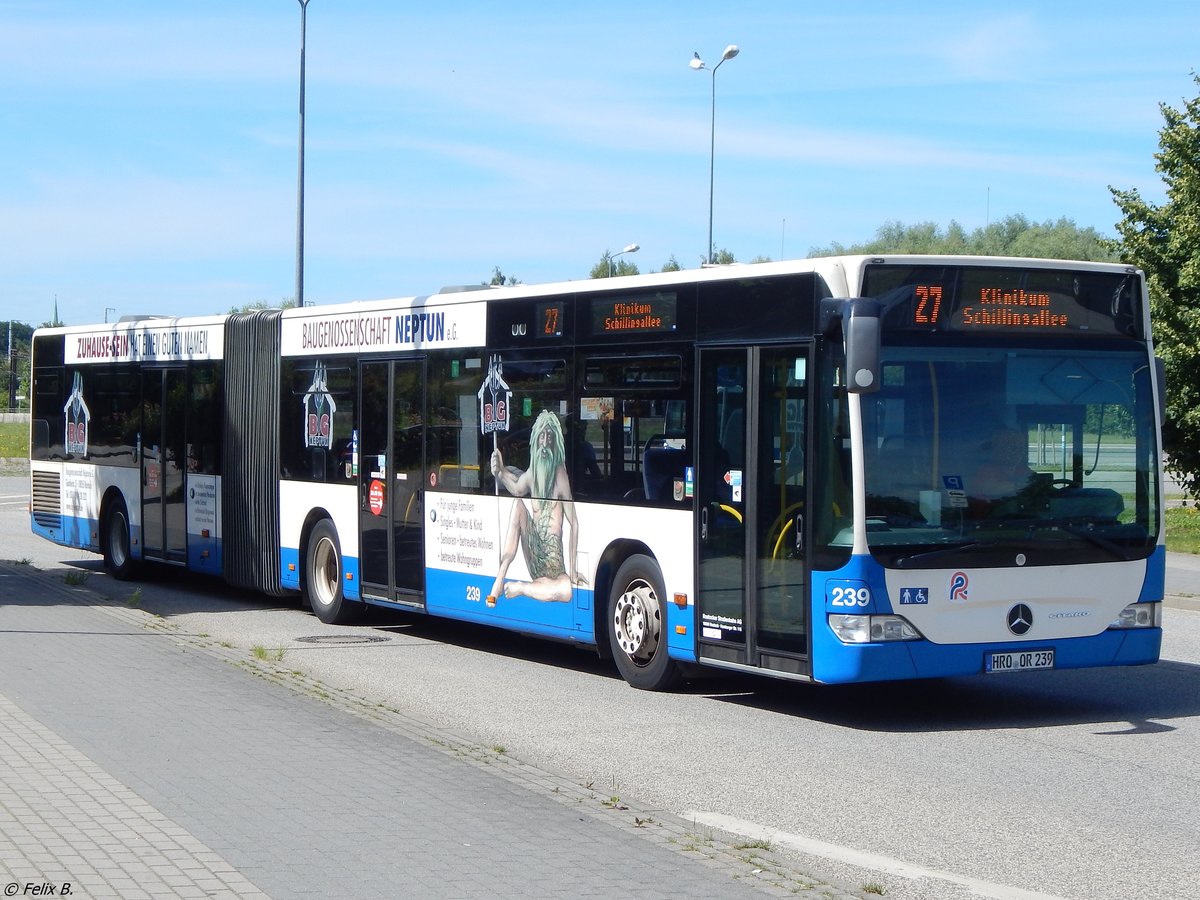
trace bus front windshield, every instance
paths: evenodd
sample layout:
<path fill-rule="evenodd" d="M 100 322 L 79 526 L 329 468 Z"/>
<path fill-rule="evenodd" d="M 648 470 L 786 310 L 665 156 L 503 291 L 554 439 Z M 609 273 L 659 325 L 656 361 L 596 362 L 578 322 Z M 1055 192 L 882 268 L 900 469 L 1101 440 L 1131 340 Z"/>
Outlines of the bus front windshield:
<path fill-rule="evenodd" d="M 884 348 L 881 391 L 863 396 L 867 537 L 872 554 L 885 565 L 902 568 L 939 568 L 965 566 L 1047 565 L 1146 558 L 1157 542 L 1159 502 L 1151 373 L 1144 347 L 1103 343 L 1108 346 L 1084 349 L 917 346 Z"/>

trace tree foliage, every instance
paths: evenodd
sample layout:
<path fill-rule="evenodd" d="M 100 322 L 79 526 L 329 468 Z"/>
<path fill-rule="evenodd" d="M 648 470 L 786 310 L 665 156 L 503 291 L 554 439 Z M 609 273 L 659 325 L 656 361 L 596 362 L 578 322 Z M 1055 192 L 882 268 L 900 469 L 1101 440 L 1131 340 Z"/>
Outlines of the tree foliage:
<path fill-rule="evenodd" d="M 504 274 L 499 266 L 494 266 L 492 276 L 490 282 L 481 282 L 484 284 L 492 286 L 510 286 L 520 284 L 520 280 L 514 276 Z"/>
<path fill-rule="evenodd" d="M 25 323 L 12 320 L 0 324 L 0 334 L 4 339 L 4 354 L 0 361 L 0 409 L 15 408 L 19 406 L 28 407 L 30 367 L 30 350 L 33 331 L 33 327 Z M 27 399 L 18 403 L 13 402 L 19 396 Z M 8 342 L 11 335 L 11 346 Z"/>
<path fill-rule="evenodd" d="M 1123 259 L 1142 268 L 1148 277 L 1156 352 L 1163 358 L 1167 376 L 1167 413 L 1163 434 L 1169 469 L 1192 496 L 1200 492 L 1200 96 L 1184 103 L 1182 110 L 1159 104 L 1165 123 L 1159 134 L 1159 150 L 1154 157 L 1166 188 L 1166 200 L 1160 206 L 1146 201 L 1137 190 L 1109 188 L 1124 217 L 1117 225 L 1119 239 L 1115 245 Z M 1200 76 L 1192 75 L 1199 89 Z"/>
<path fill-rule="evenodd" d="M 606 250 L 599 261 L 590 270 L 589 277 L 593 279 L 640 274 L 640 270 L 636 264 L 625 259 L 615 259 L 617 255 Z"/>
<path fill-rule="evenodd" d="M 253 312 L 265 310 L 286 309 L 295 308 L 297 304 L 294 298 L 287 297 L 282 299 L 277 303 L 270 303 L 262 299 L 246 303 L 239 306 L 232 306 L 229 311 L 230 314 Z"/>
<path fill-rule="evenodd" d="M 1079 228 L 1072 219 L 1064 217 L 1040 223 L 1032 222 L 1023 215 L 1017 214 L 968 232 L 953 219 L 944 231 L 936 223 L 926 222 L 907 225 L 895 220 L 881 226 L 873 240 L 847 247 L 836 242 L 824 248 L 812 248 L 808 256 L 896 253 L 1011 256 L 1098 261 L 1106 261 L 1115 259 L 1111 242 L 1092 228 Z"/>

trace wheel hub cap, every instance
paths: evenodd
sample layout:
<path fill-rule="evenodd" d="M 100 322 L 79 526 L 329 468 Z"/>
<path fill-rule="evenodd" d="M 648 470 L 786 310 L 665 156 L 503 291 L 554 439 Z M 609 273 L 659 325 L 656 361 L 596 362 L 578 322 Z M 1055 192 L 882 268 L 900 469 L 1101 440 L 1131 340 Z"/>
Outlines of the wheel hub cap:
<path fill-rule="evenodd" d="M 631 659 L 639 663 L 645 663 L 652 658 L 659 642 L 658 601 L 652 589 L 644 583 L 630 586 L 621 596 L 616 604 L 615 617 L 615 632 L 620 649 Z"/>

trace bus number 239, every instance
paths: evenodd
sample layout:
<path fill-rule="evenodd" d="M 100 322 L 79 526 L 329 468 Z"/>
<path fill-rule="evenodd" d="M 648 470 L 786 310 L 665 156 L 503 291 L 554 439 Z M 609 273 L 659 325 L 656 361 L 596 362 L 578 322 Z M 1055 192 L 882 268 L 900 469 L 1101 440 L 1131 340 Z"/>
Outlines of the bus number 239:
<path fill-rule="evenodd" d="M 858 608 L 870 606 L 872 599 L 870 588 L 861 582 L 844 582 L 835 584 L 829 586 L 829 606 L 834 607 L 845 608 L 849 607 Z"/>

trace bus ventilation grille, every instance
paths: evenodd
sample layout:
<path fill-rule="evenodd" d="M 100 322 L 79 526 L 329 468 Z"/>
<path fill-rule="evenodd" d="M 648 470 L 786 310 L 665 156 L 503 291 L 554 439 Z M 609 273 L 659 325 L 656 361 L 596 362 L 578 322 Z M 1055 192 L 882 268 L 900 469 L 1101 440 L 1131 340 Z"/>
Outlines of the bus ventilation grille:
<path fill-rule="evenodd" d="M 32 474 L 31 503 L 33 519 L 39 526 L 52 529 L 61 527 L 61 491 L 60 474 L 55 471 L 34 471 Z"/>

